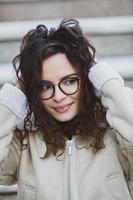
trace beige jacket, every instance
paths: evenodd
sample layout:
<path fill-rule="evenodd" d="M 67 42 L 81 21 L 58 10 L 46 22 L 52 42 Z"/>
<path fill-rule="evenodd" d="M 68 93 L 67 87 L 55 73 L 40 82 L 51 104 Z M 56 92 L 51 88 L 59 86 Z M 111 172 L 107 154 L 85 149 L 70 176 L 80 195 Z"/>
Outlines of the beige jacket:
<path fill-rule="evenodd" d="M 0 93 L 0 162 L 1 160 L 0 169 L 0 183 L 7 185 L 17 183 L 18 185 L 18 200 L 89 200 L 129 200 L 133 199 L 133 92 L 131 89 L 124 87 L 122 79 L 114 75 L 111 77 L 105 78 L 97 84 L 94 83 L 93 77 L 97 72 L 99 77 L 101 72 L 99 72 L 95 69 L 91 72 L 90 79 L 98 90 L 100 86 L 102 103 L 107 107 L 107 119 L 110 124 L 117 131 L 116 135 L 110 131 L 108 131 L 104 138 L 105 144 L 105 148 L 95 155 L 91 151 L 84 148 L 76 148 L 76 140 L 75 136 L 71 141 L 66 141 L 66 149 L 64 154 L 60 157 L 60 161 L 53 156 L 47 159 L 43 159 L 46 151 L 46 146 L 39 136 L 39 132 L 30 134 L 28 148 L 21 153 L 19 149 L 19 143 L 15 136 L 13 133 L 14 127 L 17 125 L 22 114 L 18 108 L 13 109 L 16 103 L 16 98 L 14 98 L 14 104 L 8 97 L 10 92 L 11 99 L 17 91 L 20 98 L 21 94 L 12 86 L 6 85 Z M 78 144 L 78 146 L 82 146 L 85 144 Z M 21 102 L 24 106 L 24 100 L 23 103 Z"/>

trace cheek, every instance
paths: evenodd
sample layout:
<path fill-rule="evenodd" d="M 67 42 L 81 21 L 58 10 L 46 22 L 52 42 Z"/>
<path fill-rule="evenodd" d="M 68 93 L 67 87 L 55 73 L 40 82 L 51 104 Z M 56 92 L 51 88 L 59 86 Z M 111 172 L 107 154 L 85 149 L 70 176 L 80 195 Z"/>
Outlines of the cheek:
<path fill-rule="evenodd" d="M 77 112 L 80 110 L 80 93 L 78 91 L 76 94 L 71 97 L 71 101 L 75 102 L 73 109 L 74 107 L 74 111 L 76 108 Z"/>
<path fill-rule="evenodd" d="M 74 94 L 72 98 L 76 101 L 79 102 L 80 100 L 80 90 L 78 90 L 76 94 Z"/>
<path fill-rule="evenodd" d="M 80 95 L 80 91 L 79 91 L 74 95 L 73 99 L 74 99 L 76 103 L 76 107 L 78 110 L 79 112 L 80 108 L 80 97 L 81 99 Z"/>

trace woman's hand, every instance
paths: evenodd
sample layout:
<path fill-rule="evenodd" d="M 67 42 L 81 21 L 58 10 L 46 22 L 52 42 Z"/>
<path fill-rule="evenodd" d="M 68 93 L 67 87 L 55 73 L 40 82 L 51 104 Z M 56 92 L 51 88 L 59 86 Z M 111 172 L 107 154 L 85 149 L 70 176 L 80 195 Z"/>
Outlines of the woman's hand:
<path fill-rule="evenodd" d="M 110 80 L 115 79 L 119 80 L 124 87 L 124 82 L 121 76 L 107 63 L 103 62 L 102 62 L 100 63 L 99 63 L 93 66 L 90 70 L 89 75 L 88 74 L 89 79 L 94 86 L 96 90 L 101 91 L 104 84 Z"/>

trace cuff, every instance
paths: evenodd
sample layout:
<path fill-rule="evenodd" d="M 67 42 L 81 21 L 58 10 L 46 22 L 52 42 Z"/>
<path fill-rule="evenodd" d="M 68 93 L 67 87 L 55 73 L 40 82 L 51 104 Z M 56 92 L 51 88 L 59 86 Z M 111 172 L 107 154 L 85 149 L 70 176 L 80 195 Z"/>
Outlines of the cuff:
<path fill-rule="evenodd" d="M 20 118 L 23 118 L 25 114 L 26 110 L 26 97 L 22 91 L 8 83 L 6 83 L 2 88 L 0 91 L 0 104 L 2 104 L 9 108 L 13 112 Z"/>
<path fill-rule="evenodd" d="M 101 90 L 103 85 L 110 80 L 115 79 L 119 80 L 124 87 L 124 82 L 122 78 L 108 63 L 102 62 L 100 63 L 99 63 L 95 65 L 90 70 L 89 75 L 89 79 L 92 83 L 96 89 L 96 90 L 100 91 Z"/>

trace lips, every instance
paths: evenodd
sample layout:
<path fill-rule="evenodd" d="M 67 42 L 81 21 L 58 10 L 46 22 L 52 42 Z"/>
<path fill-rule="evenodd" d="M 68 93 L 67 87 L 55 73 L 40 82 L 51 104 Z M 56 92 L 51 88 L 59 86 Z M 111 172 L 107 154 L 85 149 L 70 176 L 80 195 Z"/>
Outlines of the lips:
<path fill-rule="evenodd" d="M 55 108 L 53 108 L 56 112 L 60 113 L 63 113 L 69 110 L 72 104 L 73 103 L 69 104 L 53 107 Z"/>

